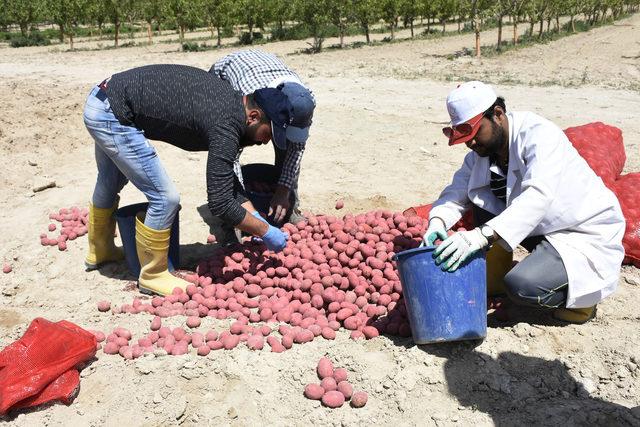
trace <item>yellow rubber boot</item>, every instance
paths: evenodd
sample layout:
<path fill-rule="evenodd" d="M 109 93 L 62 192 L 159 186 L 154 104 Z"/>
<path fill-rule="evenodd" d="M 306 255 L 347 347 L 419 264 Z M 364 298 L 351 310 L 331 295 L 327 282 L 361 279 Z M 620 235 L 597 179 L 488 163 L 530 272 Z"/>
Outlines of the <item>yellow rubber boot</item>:
<path fill-rule="evenodd" d="M 120 261 L 124 259 L 124 253 L 122 247 L 116 247 L 114 241 L 116 222 L 113 214 L 118 206 L 118 199 L 111 208 L 98 208 L 90 203 L 89 210 L 88 232 L 89 252 L 85 260 L 85 264 L 87 271 L 96 269 L 101 265 L 108 262 Z"/>
<path fill-rule="evenodd" d="M 558 320 L 564 321 L 570 323 L 578 324 L 582 324 L 587 322 L 595 317 L 597 309 L 595 305 L 591 307 L 583 308 L 574 308 L 570 309 L 566 308 L 561 308 L 555 309 L 553 313 L 553 317 Z"/>
<path fill-rule="evenodd" d="M 498 244 L 494 244 L 486 254 L 486 265 L 487 293 L 488 297 L 506 294 L 504 279 L 505 275 L 512 269 L 513 253 L 506 250 Z"/>
<path fill-rule="evenodd" d="M 171 294 L 174 288 L 178 287 L 185 290 L 189 282 L 174 276 L 168 271 L 168 256 L 170 237 L 170 229 L 160 230 L 155 230 L 148 227 L 141 221 L 139 217 L 136 217 L 136 248 L 141 267 L 138 285 L 141 292 L 158 294 L 163 296 Z"/>

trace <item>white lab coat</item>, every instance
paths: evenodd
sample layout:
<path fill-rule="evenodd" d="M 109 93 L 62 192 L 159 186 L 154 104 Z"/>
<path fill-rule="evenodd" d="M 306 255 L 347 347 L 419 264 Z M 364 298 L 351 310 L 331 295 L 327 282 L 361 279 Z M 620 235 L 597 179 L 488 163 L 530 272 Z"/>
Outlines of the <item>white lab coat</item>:
<path fill-rule="evenodd" d="M 503 239 L 500 244 L 511 251 L 528 236 L 544 235 L 560 255 L 567 271 L 569 283 L 566 307 L 576 308 L 593 306 L 616 290 L 624 253 L 622 241 L 626 225 L 618 200 L 575 149 L 560 128 L 544 118 L 529 112 L 508 112 L 507 116 L 509 128 L 509 163 L 507 175 L 506 209 L 490 190 L 489 159 L 480 157 L 474 152 L 468 152 L 461 168 L 455 173 L 452 183 L 444 189 L 430 212 L 430 217 L 441 217 L 449 229 L 472 204 L 498 215 L 486 223 Z"/>

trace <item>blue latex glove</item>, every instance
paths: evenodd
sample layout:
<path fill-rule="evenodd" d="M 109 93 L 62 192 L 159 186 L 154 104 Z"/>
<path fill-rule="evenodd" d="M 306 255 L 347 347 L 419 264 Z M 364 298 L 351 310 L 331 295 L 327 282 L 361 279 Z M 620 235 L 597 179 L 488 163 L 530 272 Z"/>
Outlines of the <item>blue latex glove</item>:
<path fill-rule="evenodd" d="M 260 238 L 255 240 L 260 240 L 264 242 L 268 249 L 275 252 L 279 252 L 283 250 L 286 246 L 289 236 L 281 231 L 281 230 L 271 225 L 256 211 L 251 214 L 269 225 L 267 232 Z"/>
<path fill-rule="evenodd" d="M 444 222 L 438 217 L 433 217 L 429 222 L 427 230 L 423 236 L 423 244 L 429 246 L 433 246 L 436 240 L 445 240 L 447 237 L 447 235 Z"/>
<path fill-rule="evenodd" d="M 286 247 L 288 239 L 288 235 L 284 233 L 279 229 L 273 226 L 269 225 L 269 228 L 266 234 L 261 237 L 263 241 L 269 250 L 276 252 L 280 252 Z"/>
<path fill-rule="evenodd" d="M 435 263 L 441 266 L 442 271 L 454 272 L 463 263 L 474 255 L 479 251 L 485 248 L 489 245 L 488 239 L 481 234 L 479 227 L 469 231 L 463 231 L 455 233 L 444 240 L 434 251 L 433 256 L 436 258 Z"/>

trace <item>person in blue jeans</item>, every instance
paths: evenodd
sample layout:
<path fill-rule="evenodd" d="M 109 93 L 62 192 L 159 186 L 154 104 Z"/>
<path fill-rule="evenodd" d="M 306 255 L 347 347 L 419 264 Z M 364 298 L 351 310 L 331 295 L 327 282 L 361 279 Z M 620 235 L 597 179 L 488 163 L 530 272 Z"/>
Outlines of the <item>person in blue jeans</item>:
<path fill-rule="evenodd" d="M 112 215 L 117 208 L 120 190 L 130 181 L 148 198 L 149 209 L 136 218 L 136 248 L 141 267 L 138 283 L 142 292 L 168 295 L 177 287 L 185 289 L 188 283 L 168 273 L 168 253 L 171 225 L 179 205 L 179 193 L 163 166 L 149 140 L 164 141 L 187 151 L 208 151 L 206 171 L 208 206 L 213 215 L 219 216 L 241 230 L 261 238 L 269 249 L 278 252 L 286 246 L 287 236 L 261 218 L 247 198 L 232 168 L 239 150 L 243 147 L 267 143 L 273 138 L 281 142 L 286 138 L 286 128 L 308 120 L 295 112 L 287 96 L 278 89 L 266 88 L 244 96 L 225 82 L 198 68 L 178 65 L 151 65 L 118 73 L 93 88 L 87 99 L 84 110 L 84 122 L 95 143 L 95 154 L 98 173 L 89 213 L 89 252 L 85 261 L 86 269 L 94 269 L 105 263 L 123 259 L 122 250 L 114 245 L 115 220 Z"/>

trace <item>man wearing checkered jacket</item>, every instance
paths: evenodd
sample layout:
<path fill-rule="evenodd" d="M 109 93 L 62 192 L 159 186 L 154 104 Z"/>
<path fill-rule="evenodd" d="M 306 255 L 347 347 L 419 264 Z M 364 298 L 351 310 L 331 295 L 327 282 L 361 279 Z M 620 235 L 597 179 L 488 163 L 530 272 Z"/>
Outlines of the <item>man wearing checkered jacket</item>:
<path fill-rule="evenodd" d="M 236 173 L 243 184 L 243 169 L 247 176 L 247 170 L 258 171 L 259 176 L 274 175 L 275 187 L 271 200 L 268 214 L 275 223 L 280 224 L 286 219 L 294 222 L 302 217 L 296 212 L 298 203 L 297 191 L 301 160 L 309 133 L 315 103 L 315 99 L 309 89 L 303 85 L 297 74 L 291 70 L 275 55 L 259 50 L 244 50 L 229 54 L 218 61 L 212 66 L 209 72 L 230 83 L 234 89 L 245 95 L 266 87 L 277 88 L 287 95 L 295 109 L 305 111 L 308 118 L 308 123 L 289 125 L 286 130 L 286 146 L 278 146 L 274 137 L 275 166 L 267 169 L 251 168 L 240 168 L 239 153 L 234 166 Z M 245 180 L 250 181 L 250 177 L 245 176 Z"/>

